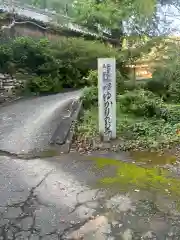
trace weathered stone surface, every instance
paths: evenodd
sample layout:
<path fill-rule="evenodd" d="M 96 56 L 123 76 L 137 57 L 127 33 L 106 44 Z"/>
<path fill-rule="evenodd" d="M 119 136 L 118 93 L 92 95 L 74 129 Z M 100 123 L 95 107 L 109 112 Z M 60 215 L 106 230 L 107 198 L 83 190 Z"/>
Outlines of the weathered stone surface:
<path fill-rule="evenodd" d="M 28 239 L 33 240 L 39 240 L 39 236 L 36 234 L 35 234 L 31 235 L 32 236 Z"/>
<path fill-rule="evenodd" d="M 17 218 L 19 215 L 20 217 L 20 215 L 22 212 L 20 207 L 9 207 L 7 211 L 7 212 L 4 213 L 4 217 L 8 219 L 10 219 Z"/>
<path fill-rule="evenodd" d="M 106 234 L 109 228 L 109 226 L 107 218 L 104 216 L 100 216 L 92 220 L 88 221 L 86 224 L 76 231 L 72 232 L 68 237 L 67 235 L 67 239 L 80 240 L 78 239 L 89 240 L 87 239 L 96 240 L 105 240 L 106 238 Z"/>
<path fill-rule="evenodd" d="M 131 229 L 126 229 L 124 233 L 122 235 L 122 239 L 125 240 L 133 240 L 133 233 Z"/>
<path fill-rule="evenodd" d="M 0 80 L 6 79 L 6 76 L 4 74 L 0 73 Z"/>
<path fill-rule="evenodd" d="M 133 211 L 135 211 L 135 206 L 133 206 L 131 199 L 127 196 L 117 195 L 113 197 L 108 201 L 107 200 L 106 207 L 109 209 L 116 209 L 116 211 L 121 212 L 126 212 L 130 210 Z"/>
<path fill-rule="evenodd" d="M 17 234 L 16 235 L 16 240 L 21 240 L 28 239 L 28 237 L 32 234 L 28 231 L 22 231 Z"/>
<path fill-rule="evenodd" d="M 8 94 L 9 95 L 13 95 L 13 89 L 16 85 L 17 80 L 16 79 L 11 77 L 12 76 L 4 75 L 0 73 L 0 95 L 5 96 Z"/>
<path fill-rule="evenodd" d="M 22 218 L 21 227 L 23 230 L 27 230 L 30 229 L 33 224 L 33 218 L 31 217 L 27 217 L 23 219 Z"/>
<path fill-rule="evenodd" d="M 14 93 L 14 89 L 21 87 L 23 85 L 23 81 L 15 79 L 8 75 L 4 75 L 0 73 L 0 104 L 5 104 L 3 103 L 11 101 L 15 99 L 16 99 L 16 97 Z"/>
<path fill-rule="evenodd" d="M 53 235 L 43 237 L 43 240 L 59 240 L 58 236 L 54 234 L 51 234 Z"/>
<path fill-rule="evenodd" d="M 156 240 L 156 236 L 155 235 L 152 231 L 149 231 L 143 235 L 142 238 L 144 240 Z"/>

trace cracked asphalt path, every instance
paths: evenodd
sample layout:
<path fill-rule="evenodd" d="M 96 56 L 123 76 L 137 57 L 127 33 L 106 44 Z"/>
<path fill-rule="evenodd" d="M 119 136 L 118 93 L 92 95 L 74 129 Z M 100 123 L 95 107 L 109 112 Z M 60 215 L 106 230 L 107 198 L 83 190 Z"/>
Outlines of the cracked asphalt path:
<path fill-rule="evenodd" d="M 80 91 L 73 91 L 75 92 L 64 93 L 42 97 L 36 97 L 32 99 L 25 100 L 21 100 L 7 106 L 0 108 L 0 150 L 6 152 L 17 155 L 22 154 L 26 154 L 30 152 L 37 151 L 41 151 L 49 147 L 49 142 L 58 125 L 60 122 L 60 118 L 68 113 L 64 113 L 64 112 L 68 105 L 79 98 L 81 93 Z"/>
<path fill-rule="evenodd" d="M 55 157 L 48 159 L 36 159 L 27 161 L 4 156 L 0 156 L 0 239 L 29 239 L 33 240 L 40 239 L 66 239 L 67 234 L 85 224 L 95 212 L 97 207 L 104 198 L 104 192 L 99 189 L 91 188 L 90 185 L 99 177 L 97 173 L 89 171 L 92 167 L 91 163 L 83 164 L 81 170 L 83 174 L 79 171 L 79 166 L 78 161 L 73 162 L 74 157 L 67 156 Z"/>
<path fill-rule="evenodd" d="M 142 239 L 146 240 L 150 239 L 169 240 L 180 240 L 180 234 L 179 228 L 180 218 L 180 213 L 173 210 L 173 202 L 164 199 L 158 194 L 154 202 L 154 195 L 151 196 L 149 192 L 129 192 L 125 193 L 106 188 L 99 188 L 97 184 L 98 180 L 106 176 L 112 176 L 114 173 L 114 169 L 110 167 L 99 170 L 89 156 L 84 156 L 77 153 L 70 153 L 72 154 L 42 159 L 23 160 L 6 156 L 0 156 L 0 239 L 5 240 L 9 239 L 14 240 L 24 239 L 36 240 L 40 239 L 45 240 L 58 239 L 62 240 L 69 239 L 73 240 L 82 238 L 69 238 L 69 236 L 78 236 L 76 232 L 79 228 L 83 232 L 86 225 L 89 221 L 99 216 L 104 216 L 99 219 L 104 222 L 103 231 L 96 236 L 91 233 L 98 229 L 96 225 L 87 227 L 94 230 L 83 240 L 138 240 Z"/>

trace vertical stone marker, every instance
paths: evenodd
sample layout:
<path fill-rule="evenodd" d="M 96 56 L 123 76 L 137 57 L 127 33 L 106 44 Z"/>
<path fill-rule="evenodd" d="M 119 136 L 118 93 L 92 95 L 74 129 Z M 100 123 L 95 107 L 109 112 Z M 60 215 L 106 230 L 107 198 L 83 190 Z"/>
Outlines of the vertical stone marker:
<path fill-rule="evenodd" d="M 98 61 L 98 96 L 99 118 L 99 129 L 100 135 L 104 141 L 108 141 L 116 138 L 116 62 L 115 58 L 99 58 Z"/>

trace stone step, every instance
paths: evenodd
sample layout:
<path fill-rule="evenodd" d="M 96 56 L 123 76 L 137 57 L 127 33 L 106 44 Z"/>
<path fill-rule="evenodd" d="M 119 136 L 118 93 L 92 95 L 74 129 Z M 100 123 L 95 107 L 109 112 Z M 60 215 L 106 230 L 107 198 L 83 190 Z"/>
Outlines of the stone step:
<path fill-rule="evenodd" d="M 3 74 L 0 73 L 0 79 L 4 79 L 9 78 Z"/>
<path fill-rule="evenodd" d="M 8 90 L 12 89 L 14 86 L 3 86 L 3 89 L 7 91 Z"/>
<path fill-rule="evenodd" d="M 0 94 L 2 92 L 6 92 L 6 89 L 4 87 L 0 87 Z"/>
<path fill-rule="evenodd" d="M 14 87 L 14 84 L 5 84 L 4 83 L 3 88 L 10 88 Z"/>
<path fill-rule="evenodd" d="M 0 81 L 4 82 L 2 83 L 14 82 L 17 80 L 11 79 L 5 79 Z"/>

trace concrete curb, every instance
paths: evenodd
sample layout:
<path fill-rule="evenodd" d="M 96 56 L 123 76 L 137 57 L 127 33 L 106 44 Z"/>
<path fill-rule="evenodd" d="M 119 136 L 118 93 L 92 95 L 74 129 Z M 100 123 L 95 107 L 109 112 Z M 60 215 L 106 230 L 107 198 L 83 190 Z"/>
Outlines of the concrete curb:
<path fill-rule="evenodd" d="M 80 112 L 81 111 L 82 103 L 80 100 L 76 100 L 78 101 L 73 101 L 68 107 L 66 110 L 66 111 L 71 113 L 67 116 L 62 118 L 58 127 L 52 137 L 50 143 L 52 147 L 52 145 L 61 153 L 69 153 L 73 138 L 75 130 L 75 126 Z M 61 130 L 64 129 L 64 131 Z"/>
<path fill-rule="evenodd" d="M 78 107 L 74 114 L 72 123 L 67 136 L 65 145 L 64 146 L 63 145 L 64 149 L 63 153 L 69 153 L 72 143 L 74 134 L 75 134 L 76 125 L 82 108 L 82 101 L 80 101 L 78 105 Z"/>

